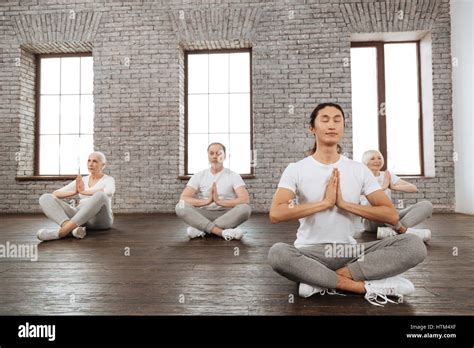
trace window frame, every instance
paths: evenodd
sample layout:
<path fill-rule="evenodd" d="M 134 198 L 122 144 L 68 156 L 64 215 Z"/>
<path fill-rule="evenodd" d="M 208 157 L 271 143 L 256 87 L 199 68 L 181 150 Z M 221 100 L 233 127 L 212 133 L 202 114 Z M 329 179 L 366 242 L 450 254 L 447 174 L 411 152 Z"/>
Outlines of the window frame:
<path fill-rule="evenodd" d="M 406 40 L 402 41 L 355 41 L 351 42 L 351 48 L 368 47 L 373 47 L 376 49 L 377 71 L 377 87 L 378 113 L 378 131 L 379 135 L 378 140 L 379 146 L 379 150 L 385 158 L 384 165 L 380 170 L 386 171 L 388 159 L 387 152 L 387 130 L 386 117 L 380 114 L 380 107 L 386 103 L 386 94 L 385 90 L 386 86 L 385 79 L 385 63 L 384 44 L 392 44 L 415 43 L 416 47 L 418 91 L 419 109 L 419 119 L 418 123 L 419 131 L 419 148 L 420 174 L 405 174 L 397 175 L 401 177 L 421 177 L 425 176 L 424 159 L 423 118 L 422 95 L 421 67 L 420 44 L 420 40 Z"/>
<path fill-rule="evenodd" d="M 93 57 L 92 52 L 79 52 L 75 53 L 63 53 L 41 54 L 35 54 L 35 109 L 34 152 L 34 173 L 33 177 L 36 179 L 52 180 L 71 179 L 76 177 L 72 175 L 63 175 L 59 174 L 55 175 L 41 175 L 39 170 L 40 158 L 39 159 L 40 151 L 40 113 L 41 107 L 40 103 L 41 97 L 41 58 L 54 58 L 77 57 Z"/>
<path fill-rule="evenodd" d="M 188 96 L 189 98 L 188 89 L 188 56 L 196 54 L 208 54 L 231 53 L 240 53 L 245 52 L 249 53 L 249 80 L 250 86 L 249 90 L 250 98 L 250 148 L 251 154 L 250 173 L 239 173 L 242 178 L 255 178 L 255 165 L 252 165 L 254 150 L 254 138 L 253 115 L 253 92 L 252 69 L 252 48 L 237 48 L 235 49 L 224 49 L 202 50 L 188 50 L 184 51 L 184 134 L 185 137 L 184 146 L 185 155 L 184 153 L 184 174 L 178 178 L 183 179 L 188 179 L 194 174 L 190 174 L 188 170 Z"/>

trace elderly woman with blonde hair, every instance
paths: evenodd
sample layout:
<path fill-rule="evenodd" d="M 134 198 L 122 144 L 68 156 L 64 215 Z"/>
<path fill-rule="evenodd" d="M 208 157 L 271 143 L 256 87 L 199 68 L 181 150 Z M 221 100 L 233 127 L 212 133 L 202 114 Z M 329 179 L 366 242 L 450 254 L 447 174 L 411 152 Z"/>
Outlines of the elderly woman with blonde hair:
<path fill-rule="evenodd" d="M 398 225 L 394 226 L 366 219 L 362 219 L 362 223 L 366 231 L 377 232 L 377 238 L 382 239 L 396 235 L 405 233 L 414 234 L 418 236 L 427 242 L 431 239 L 431 233 L 430 229 L 412 228 L 432 216 L 433 207 L 430 201 L 420 201 L 413 205 L 407 207 L 398 211 L 399 217 Z M 377 150 L 367 150 L 362 157 L 362 163 L 366 165 L 371 171 L 388 197 L 391 199 L 391 190 L 410 193 L 417 192 L 417 188 L 414 184 L 407 182 L 388 170 L 382 172 L 381 169 L 384 165 L 384 156 Z M 368 205 L 370 204 L 363 195 L 361 198 L 361 204 Z"/>
<path fill-rule="evenodd" d="M 53 240 L 66 237 L 71 232 L 74 237 L 81 239 L 85 237 L 86 233 L 86 227 L 92 229 L 107 229 L 111 227 L 113 223 L 113 214 L 111 204 L 113 196 L 115 192 L 115 179 L 103 172 L 106 162 L 106 156 L 101 152 L 96 151 L 89 155 L 87 165 L 90 174 L 84 177 L 78 175 L 74 181 L 50 194 L 44 194 L 39 198 L 39 203 L 46 216 L 58 224 L 58 228 L 50 229 L 40 229 L 37 234 L 38 239 L 42 241 Z M 79 195 L 80 201 L 76 208 L 61 199 L 75 196 Z"/>

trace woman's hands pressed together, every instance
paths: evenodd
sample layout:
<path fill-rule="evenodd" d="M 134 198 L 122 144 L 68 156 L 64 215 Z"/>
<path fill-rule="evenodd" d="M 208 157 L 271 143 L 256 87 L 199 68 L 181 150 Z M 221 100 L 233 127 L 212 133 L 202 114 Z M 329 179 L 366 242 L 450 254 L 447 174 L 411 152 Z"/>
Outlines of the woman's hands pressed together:
<path fill-rule="evenodd" d="M 82 194 L 84 191 L 84 183 L 81 175 L 78 175 L 76 178 L 76 193 Z"/>

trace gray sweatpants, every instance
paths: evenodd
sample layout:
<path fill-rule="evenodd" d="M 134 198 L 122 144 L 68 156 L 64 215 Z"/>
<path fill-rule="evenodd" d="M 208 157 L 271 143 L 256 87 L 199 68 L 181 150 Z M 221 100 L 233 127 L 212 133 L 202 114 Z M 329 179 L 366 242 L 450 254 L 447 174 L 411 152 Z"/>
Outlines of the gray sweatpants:
<path fill-rule="evenodd" d="M 405 227 L 411 227 L 415 226 L 420 223 L 432 216 L 433 207 L 430 201 L 421 201 L 415 204 L 398 211 L 399 215 L 399 225 L 403 225 Z M 371 221 L 366 219 L 362 219 L 362 223 L 366 231 L 376 232 L 378 227 L 385 227 L 383 226 L 395 227 L 391 225 L 379 222 Z"/>
<path fill-rule="evenodd" d="M 358 281 L 382 279 L 400 274 L 422 262 L 427 257 L 427 251 L 422 239 L 412 234 L 402 234 L 382 240 L 353 245 L 360 253 L 354 252 L 350 255 L 333 253 L 328 255 L 328 245 L 333 248 L 346 245 L 342 244 L 318 244 L 313 246 L 297 248 L 292 245 L 281 243 L 274 244 L 270 249 L 268 256 L 269 263 L 276 272 L 293 281 L 330 289 L 336 288 L 336 270 L 346 266 L 350 270 L 353 280 Z"/>
<path fill-rule="evenodd" d="M 247 204 L 240 204 L 230 209 L 220 210 L 209 210 L 202 208 L 197 208 L 183 201 L 176 205 L 175 210 L 176 214 L 189 225 L 199 230 L 210 234 L 214 227 L 218 227 L 223 229 L 234 228 L 248 220 L 251 214 L 251 207 Z"/>
<path fill-rule="evenodd" d="M 107 229 L 111 227 L 113 223 L 113 214 L 111 214 L 110 203 L 107 195 L 103 192 L 96 192 L 85 202 L 76 208 L 68 204 L 61 199 L 57 198 L 52 194 L 44 194 L 39 198 L 39 203 L 43 211 L 47 217 L 55 222 L 60 226 L 69 219 L 79 226 L 84 226 L 91 229 Z"/>

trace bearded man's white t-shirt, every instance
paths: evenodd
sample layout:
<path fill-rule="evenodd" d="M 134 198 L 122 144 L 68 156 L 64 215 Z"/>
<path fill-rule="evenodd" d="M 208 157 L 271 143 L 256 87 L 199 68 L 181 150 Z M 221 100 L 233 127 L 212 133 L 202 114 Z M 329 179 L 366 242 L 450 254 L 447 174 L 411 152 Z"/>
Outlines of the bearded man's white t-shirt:
<path fill-rule="evenodd" d="M 235 191 L 238 188 L 246 185 L 239 174 L 227 168 L 225 168 L 216 174 L 213 174 L 209 168 L 201 171 L 193 175 L 188 182 L 187 185 L 193 188 L 197 191 L 196 194 L 199 199 L 206 199 L 210 196 L 213 183 L 216 182 L 217 193 L 220 199 L 227 200 L 231 200 L 237 198 Z M 212 210 L 222 210 L 227 208 L 219 206 L 214 202 L 210 203 L 212 204 L 202 207 L 203 209 Z"/>
<path fill-rule="evenodd" d="M 297 198 L 298 204 L 313 203 L 321 202 L 324 198 L 325 193 L 333 168 L 338 168 L 340 175 L 340 186 L 344 201 L 359 204 L 360 195 L 368 195 L 382 188 L 371 172 L 364 164 L 349 159 L 341 155 L 336 163 L 326 165 L 309 156 L 295 163 L 289 164 L 282 174 L 278 187 L 288 189 L 294 192 Z M 300 219 L 300 225 L 297 232 L 297 238 L 294 244 L 297 248 L 318 244 L 335 243 L 355 244 L 356 242 L 353 236 L 355 232 L 355 215 L 354 215 L 336 206 Z"/>

